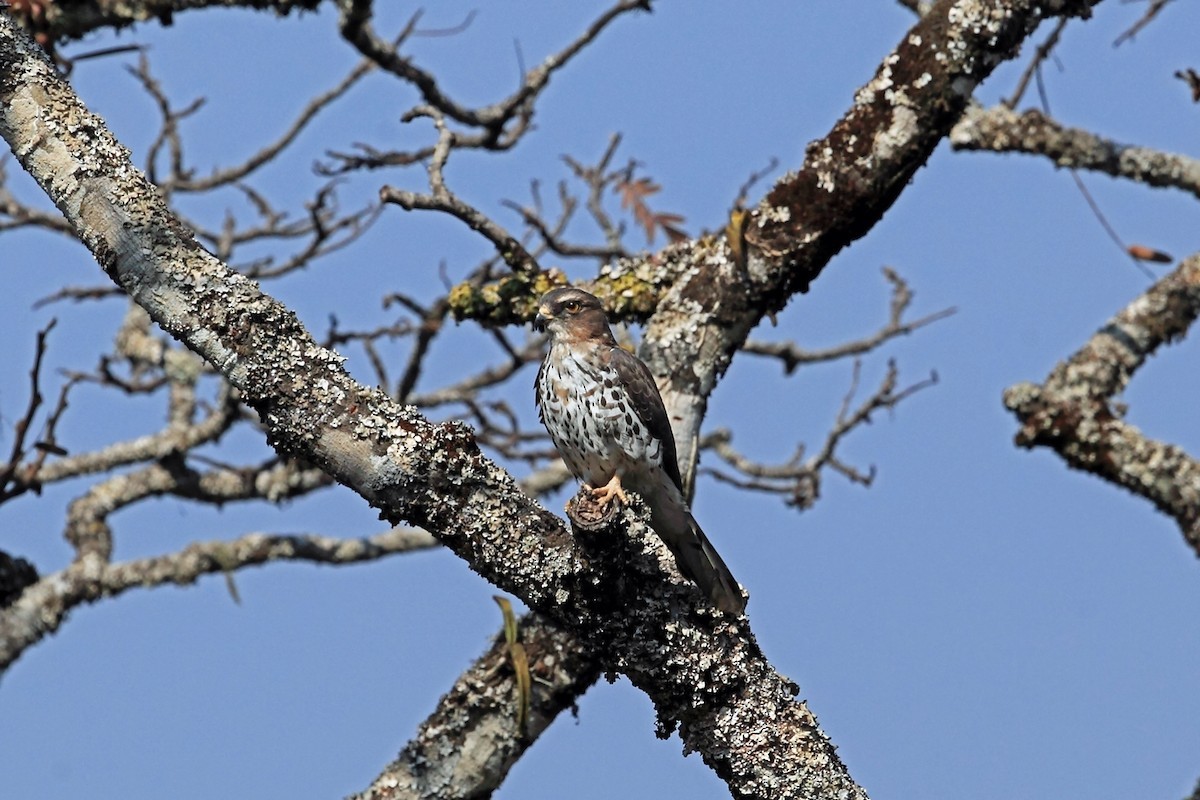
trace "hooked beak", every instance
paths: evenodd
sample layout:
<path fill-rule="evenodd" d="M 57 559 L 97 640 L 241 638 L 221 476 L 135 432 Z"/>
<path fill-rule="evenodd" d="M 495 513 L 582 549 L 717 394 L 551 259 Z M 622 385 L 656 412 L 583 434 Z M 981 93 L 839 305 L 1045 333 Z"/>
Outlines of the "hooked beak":
<path fill-rule="evenodd" d="M 546 332 L 547 324 L 551 318 L 547 310 L 543 305 L 539 310 L 534 319 L 532 325 L 534 330 L 540 332 Z"/>

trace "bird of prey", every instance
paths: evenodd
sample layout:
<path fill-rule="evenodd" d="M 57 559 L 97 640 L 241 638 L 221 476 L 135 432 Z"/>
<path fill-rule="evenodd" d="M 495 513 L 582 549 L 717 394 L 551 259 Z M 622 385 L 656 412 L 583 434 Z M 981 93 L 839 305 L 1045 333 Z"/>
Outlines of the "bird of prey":
<path fill-rule="evenodd" d="M 534 328 L 550 332 L 550 346 L 536 378 L 535 398 L 542 421 L 571 472 L 603 506 L 617 498 L 625 501 L 625 489 L 636 491 L 650 507 L 652 527 L 673 554 L 681 573 L 698 586 L 716 607 L 730 614 L 742 614 L 747 601 L 740 587 L 691 514 L 683 493 L 675 442 L 664 403 L 649 368 L 635 356 L 617 345 L 598 297 L 576 288 L 565 287 L 552 290 L 541 298 Z"/>

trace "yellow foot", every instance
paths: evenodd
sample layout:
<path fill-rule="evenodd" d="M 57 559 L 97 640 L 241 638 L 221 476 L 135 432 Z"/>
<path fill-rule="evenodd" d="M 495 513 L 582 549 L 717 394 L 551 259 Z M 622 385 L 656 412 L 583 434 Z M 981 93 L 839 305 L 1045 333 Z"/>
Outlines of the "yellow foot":
<path fill-rule="evenodd" d="M 620 476 L 615 473 L 611 480 L 604 486 L 590 489 L 592 496 L 603 506 L 608 505 L 614 497 L 619 498 L 623 504 L 627 504 L 628 500 L 621 484 Z"/>

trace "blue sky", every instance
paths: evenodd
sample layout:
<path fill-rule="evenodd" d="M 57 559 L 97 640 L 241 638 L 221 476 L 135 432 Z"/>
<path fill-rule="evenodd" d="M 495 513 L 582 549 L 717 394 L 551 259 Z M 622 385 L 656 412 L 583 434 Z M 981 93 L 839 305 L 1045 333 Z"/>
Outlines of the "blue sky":
<path fill-rule="evenodd" d="M 1140 499 L 1065 467 L 1051 453 L 1018 451 L 1000 393 L 1018 380 L 1039 380 L 1149 283 L 1110 242 L 1066 173 L 1036 158 L 953 153 L 944 144 L 874 231 L 836 258 L 817 282 L 756 336 L 821 347 L 860 336 L 884 321 L 889 295 L 880 268 L 895 267 L 916 291 L 915 315 L 956 306 L 956 315 L 892 344 L 863 363 L 863 388 L 874 387 L 892 356 L 911 382 L 936 371 L 941 381 L 845 441 L 843 458 L 879 471 L 870 490 L 827 474 L 818 506 L 805 512 L 702 479 L 695 513 L 752 596 L 748 613 L 775 667 L 796 681 L 855 778 L 875 797 L 1183 797 L 1199 777 L 1200 701 L 1193 668 L 1200 659 L 1200 570 L 1175 526 Z M 12 797 L 338 797 L 366 786 L 500 627 L 492 589 L 449 553 L 429 552 L 346 569 L 281 564 L 239 574 L 240 607 L 215 577 L 194 587 L 135 592 L 76 611 L 58 634 L 28 651 L 0 682 L 0 772 Z M 545 196 L 565 174 L 559 155 L 596 158 L 614 131 L 662 189 L 656 206 L 684 215 L 689 232 L 719 227 L 741 182 L 776 156 L 782 169 L 799 165 L 806 142 L 825 134 L 913 19 L 887 0 L 837 2 L 655 5 L 655 13 L 621 19 L 553 82 L 537 108 L 537 129 L 513 154 L 455 156 L 446 175 L 455 191 L 515 227 L 501 200 L 527 201 L 530 178 L 541 179 Z M 171 29 L 153 25 L 68 46 L 75 53 L 116 43 L 148 44 L 152 67 L 179 105 L 203 94 L 209 102 L 184 128 L 190 161 L 200 170 L 240 160 L 282 129 L 308 97 L 334 84 L 354 62 L 328 11 L 287 20 L 241 12 L 180 13 Z M 1108 0 L 1090 22 L 1070 25 L 1045 81 L 1057 119 L 1129 143 L 1194 154 L 1197 107 L 1172 72 L 1195 64 L 1200 9 L 1177 2 L 1131 43 L 1111 44 L 1146 8 Z M 651 704 L 623 680 L 594 687 L 519 763 L 496 797 L 727 797 L 725 789 L 696 756 L 682 758 L 678 739 L 655 740 Z M 320 333 L 333 313 L 348 327 L 394 320 L 378 299 L 398 289 L 429 300 L 439 290 L 438 263 L 461 278 L 489 249 L 457 221 L 390 207 L 368 237 L 298 276 L 265 286 Z M 6 291 L 0 295 L 0 416 L 10 424 L 22 411 L 35 330 L 56 315 L 49 367 L 90 369 L 122 315 L 121 301 L 32 309 L 32 302 L 64 285 L 99 285 L 104 277 L 78 243 L 24 231 L 0 236 Z M 850 364 L 818 365 L 784 378 L 777 363 L 741 356 L 714 395 L 707 427 L 731 427 L 740 450 L 766 461 L 786 460 L 800 441 L 817 446 L 850 383 Z M 574 37 L 603 5 L 493 2 L 458 37 L 414 39 L 412 51 L 463 102 L 486 103 L 510 92 L 518 77 L 514 38 L 528 66 Z M 279 509 L 148 503 L 114 517 L 119 559 L 256 530 L 368 535 L 382 526 L 361 499 L 334 488 Z M 414 96 L 381 76 L 370 76 L 302 137 L 290 158 L 270 168 L 257 185 L 294 210 L 321 182 L 308 167 L 329 149 L 429 140 L 429 126 L 397 124 Z M 1151 360 L 1126 394 L 1131 420 L 1149 434 L 1198 453 L 1196 342 L 1182 342 Z M 1195 251 L 1195 198 L 1090 175 L 1084 179 L 1120 235 L 1183 257 Z M 142 163 L 157 123 L 122 56 L 79 65 L 74 85 Z M 66 502 L 88 486 L 84 480 L 0 507 L 0 547 L 54 571 L 70 556 L 61 536 Z M 80 390 L 59 436 L 77 451 L 155 429 L 163 409 Z M 423 389 L 502 357 L 465 325 L 436 345 Z M 423 169 L 356 176 L 340 189 L 345 206 L 368 201 L 383 183 L 421 190 Z M 239 198 L 184 199 L 182 209 L 213 226 Z M 1003 67 L 978 94 L 986 104 L 1008 94 L 1025 63 Z M 454 26 L 472 6 L 447 1 L 424 15 L 427 26 Z M 221 451 L 230 461 L 266 454 L 265 445 L 243 434 Z M 512 385 L 512 403 L 531 405 L 532 368 Z M 351 367 L 364 382 L 373 379 L 362 353 L 348 348 Z M 9 177 L 27 199 L 35 195 L 10 160 Z M 398 30 L 404 18 L 391 6 L 379 30 Z M 566 265 L 573 278 L 587 279 L 590 267 Z"/>

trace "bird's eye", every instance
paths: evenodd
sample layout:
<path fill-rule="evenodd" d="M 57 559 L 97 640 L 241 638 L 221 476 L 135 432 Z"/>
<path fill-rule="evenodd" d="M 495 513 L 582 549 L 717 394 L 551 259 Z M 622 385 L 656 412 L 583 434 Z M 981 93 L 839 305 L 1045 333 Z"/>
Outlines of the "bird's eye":
<path fill-rule="evenodd" d="M 564 303 L 565 310 L 569 313 L 576 313 L 580 308 L 580 302 L 576 300 L 571 300 Z"/>

